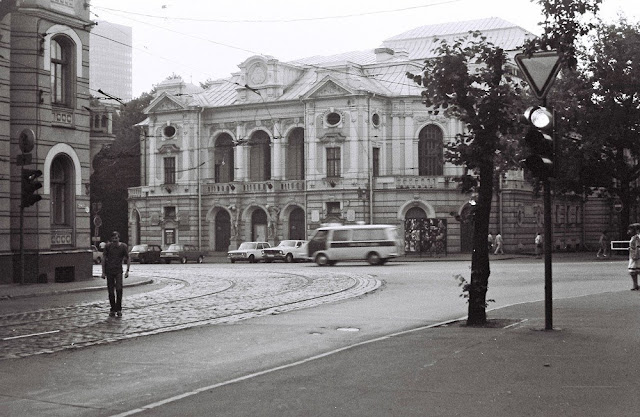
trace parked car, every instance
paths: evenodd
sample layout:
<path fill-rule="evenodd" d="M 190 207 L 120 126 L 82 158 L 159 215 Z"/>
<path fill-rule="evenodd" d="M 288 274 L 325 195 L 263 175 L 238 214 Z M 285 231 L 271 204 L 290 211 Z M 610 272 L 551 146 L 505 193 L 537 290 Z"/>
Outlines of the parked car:
<path fill-rule="evenodd" d="M 265 255 L 264 250 L 271 247 L 268 242 L 244 242 L 240 244 L 237 250 L 233 250 L 228 252 L 228 257 L 231 263 L 238 261 L 246 261 L 252 263 L 254 263 L 265 259 Z"/>
<path fill-rule="evenodd" d="M 159 263 L 162 250 L 160 246 L 156 245 L 144 244 L 133 245 L 129 254 L 131 262 L 136 261 L 142 264 L 147 263 Z"/>
<path fill-rule="evenodd" d="M 264 250 L 265 258 L 265 262 L 270 262 L 280 260 L 288 263 L 296 261 L 307 261 L 309 260 L 307 247 L 308 241 L 302 240 L 283 240 L 277 246 L 270 248 Z"/>
<path fill-rule="evenodd" d="M 171 244 L 167 249 L 162 251 L 160 255 L 161 260 L 168 264 L 174 261 L 180 261 L 183 265 L 189 261 L 194 261 L 200 263 L 204 262 L 204 254 L 197 249 L 194 245 L 184 244 Z"/>
<path fill-rule="evenodd" d="M 101 250 L 98 249 L 95 245 L 91 245 L 91 247 L 93 254 L 93 262 L 96 264 L 101 264 L 103 255 Z"/>

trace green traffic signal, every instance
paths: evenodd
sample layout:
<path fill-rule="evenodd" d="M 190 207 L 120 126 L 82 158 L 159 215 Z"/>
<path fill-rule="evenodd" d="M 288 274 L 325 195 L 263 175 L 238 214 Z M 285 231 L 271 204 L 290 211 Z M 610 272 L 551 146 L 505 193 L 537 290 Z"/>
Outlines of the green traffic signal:
<path fill-rule="evenodd" d="M 42 188 L 42 183 L 37 179 L 43 174 L 41 170 L 22 169 L 22 190 L 21 207 L 24 208 L 29 207 L 35 204 L 41 200 L 42 196 L 34 193 L 39 189 Z"/>

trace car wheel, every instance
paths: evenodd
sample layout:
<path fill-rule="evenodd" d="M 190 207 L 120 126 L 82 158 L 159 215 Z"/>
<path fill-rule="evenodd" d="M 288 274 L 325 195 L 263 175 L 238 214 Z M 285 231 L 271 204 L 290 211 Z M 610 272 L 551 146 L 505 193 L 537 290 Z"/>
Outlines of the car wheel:
<path fill-rule="evenodd" d="M 186 257 L 182 257 L 180 260 L 180 261 L 182 264 L 186 264 L 187 263 L 187 259 Z"/>
<path fill-rule="evenodd" d="M 204 257 L 203 256 L 199 256 L 197 262 L 199 263 L 203 263 L 204 259 Z"/>
<path fill-rule="evenodd" d="M 235 260 L 234 259 L 230 259 L 230 260 L 231 263 L 235 263 Z"/>
<path fill-rule="evenodd" d="M 248 259 L 249 263 L 255 263 L 257 262 L 254 256 L 255 255 L 250 255 Z"/>
<path fill-rule="evenodd" d="M 285 258 L 285 262 L 288 263 L 294 262 L 293 261 L 293 255 L 290 253 L 288 253 Z"/>
<path fill-rule="evenodd" d="M 320 266 L 324 266 L 329 265 L 329 261 L 328 257 L 324 254 L 318 254 L 317 256 L 316 254 L 315 260 L 316 264 Z"/>
<path fill-rule="evenodd" d="M 169 259 L 165 259 L 165 263 L 168 264 L 172 263 L 171 262 L 171 260 Z"/>
<path fill-rule="evenodd" d="M 378 265 L 382 262 L 381 261 L 380 255 L 376 252 L 372 252 L 368 254 L 367 258 L 367 262 L 371 265 Z"/>

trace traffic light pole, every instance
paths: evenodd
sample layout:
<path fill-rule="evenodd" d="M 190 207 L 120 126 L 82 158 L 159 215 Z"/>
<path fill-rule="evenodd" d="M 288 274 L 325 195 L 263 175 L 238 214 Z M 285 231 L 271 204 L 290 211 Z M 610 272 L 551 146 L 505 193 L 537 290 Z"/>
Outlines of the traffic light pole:
<path fill-rule="evenodd" d="M 551 196 L 551 184 L 549 179 L 548 178 L 544 180 L 544 250 L 545 274 L 545 330 L 553 330 L 552 309 L 552 246 L 553 242 L 552 233 Z"/>
<path fill-rule="evenodd" d="M 552 305 L 553 301 L 552 280 L 552 255 L 553 237 L 552 216 L 551 207 L 552 203 L 551 194 L 551 183 L 548 177 L 544 181 L 544 247 L 545 269 L 545 330 L 553 330 L 553 321 L 552 317 L 553 313 Z M 552 109 L 552 125 L 551 134 L 553 139 L 554 149 L 554 156 L 557 150 L 555 131 L 555 111 Z M 559 160 L 557 154 L 554 158 L 554 178 Z M 547 105 L 546 96 L 543 100 L 543 107 Z"/>
<path fill-rule="evenodd" d="M 20 204 L 20 228 L 19 232 L 20 234 L 19 241 L 20 263 L 20 284 L 23 285 L 24 283 L 24 267 L 25 261 L 24 263 L 25 258 L 24 253 L 24 208 Z"/>

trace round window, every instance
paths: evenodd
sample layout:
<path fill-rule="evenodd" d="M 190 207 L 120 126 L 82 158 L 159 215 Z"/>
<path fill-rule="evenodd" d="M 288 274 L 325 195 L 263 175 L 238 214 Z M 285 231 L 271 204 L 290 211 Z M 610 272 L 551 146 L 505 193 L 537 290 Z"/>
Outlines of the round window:
<path fill-rule="evenodd" d="M 176 135 L 176 128 L 173 126 L 169 125 L 169 126 L 164 127 L 163 131 L 163 135 L 166 137 L 170 138 Z"/>
<path fill-rule="evenodd" d="M 337 126 L 341 121 L 341 116 L 340 114 L 335 112 L 330 112 L 326 117 L 326 121 L 329 126 Z"/>
<path fill-rule="evenodd" d="M 378 127 L 380 124 L 380 118 L 379 114 L 375 113 L 372 116 L 371 121 L 372 119 L 372 124 L 376 127 Z"/>

